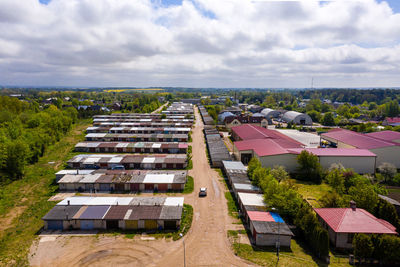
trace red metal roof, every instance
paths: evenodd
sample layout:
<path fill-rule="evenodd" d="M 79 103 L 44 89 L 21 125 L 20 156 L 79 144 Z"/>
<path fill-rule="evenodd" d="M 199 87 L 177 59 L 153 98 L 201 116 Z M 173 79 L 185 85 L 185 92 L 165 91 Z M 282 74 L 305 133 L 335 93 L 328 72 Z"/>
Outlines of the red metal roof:
<path fill-rule="evenodd" d="M 341 129 L 335 129 L 323 134 L 320 136 L 330 138 L 355 147 L 362 149 L 372 149 L 386 147 L 399 145 L 392 142 L 386 141 L 369 136 L 365 134 L 357 133 L 349 130 Z"/>
<path fill-rule="evenodd" d="M 395 227 L 386 221 L 379 219 L 375 217 L 371 214 L 363 209 L 357 208 L 354 210 L 351 208 L 316 208 L 315 211 L 335 232 L 348 233 L 360 233 L 393 234 L 397 234 Z"/>
<path fill-rule="evenodd" d="M 351 149 L 353 148 L 348 149 L 344 148 L 345 149 L 337 148 L 308 148 L 304 149 L 300 148 L 295 148 L 297 149 L 287 149 L 292 153 L 299 154 L 302 152 L 301 151 L 305 150 L 317 156 L 344 156 L 342 157 L 351 156 L 368 157 L 372 157 L 376 156 L 375 154 L 366 149 Z"/>
<path fill-rule="evenodd" d="M 275 140 L 269 139 L 252 139 L 254 140 L 250 140 L 240 141 L 234 142 L 234 144 L 239 151 L 248 150 L 252 150 L 259 156 L 267 156 L 284 154 L 288 154 L 289 152 L 284 148 L 278 144 Z"/>
<path fill-rule="evenodd" d="M 248 211 L 247 214 L 250 220 L 255 221 L 275 222 L 274 218 L 273 218 L 269 212 L 252 211 Z"/>
<path fill-rule="evenodd" d="M 389 141 L 400 140 L 400 132 L 391 131 L 387 130 L 387 131 L 374 132 L 366 134 L 367 135 L 371 137 L 377 138 L 382 140 Z"/>

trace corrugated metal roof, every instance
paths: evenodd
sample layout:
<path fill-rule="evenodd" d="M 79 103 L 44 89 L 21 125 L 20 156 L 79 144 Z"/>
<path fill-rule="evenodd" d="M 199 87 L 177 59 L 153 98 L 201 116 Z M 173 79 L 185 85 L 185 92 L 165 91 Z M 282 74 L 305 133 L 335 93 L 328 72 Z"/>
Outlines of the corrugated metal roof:
<path fill-rule="evenodd" d="M 387 141 L 392 141 L 392 142 L 396 140 L 400 140 L 400 132 L 398 132 L 387 130 L 388 131 L 384 131 L 368 133 L 365 135 L 372 137 Z"/>
<path fill-rule="evenodd" d="M 182 216 L 182 212 L 183 208 L 182 206 L 163 206 L 159 218 L 163 220 L 180 220 Z"/>
<path fill-rule="evenodd" d="M 238 195 L 239 201 L 245 206 L 265 206 L 264 199 L 264 195 L 262 194 L 244 193 L 239 192 Z"/>
<path fill-rule="evenodd" d="M 105 220 L 123 220 L 127 212 L 130 208 L 130 206 L 128 206 L 124 205 L 124 206 L 119 205 L 117 206 L 111 206 L 107 213 L 104 217 Z"/>
<path fill-rule="evenodd" d="M 110 207 L 111 206 L 108 205 L 104 206 L 88 206 L 82 214 L 80 214 L 79 218 L 75 218 L 78 219 L 88 219 L 90 220 L 103 219 L 104 215 L 106 214 Z"/>
<path fill-rule="evenodd" d="M 293 236 L 293 234 L 285 223 L 258 221 L 252 221 L 253 226 L 256 232 L 260 234 L 265 234 L 284 235 Z"/>
<path fill-rule="evenodd" d="M 160 218 L 160 216 L 162 208 L 161 206 L 131 206 L 132 211 L 129 217 L 129 220 L 155 220 Z"/>
<path fill-rule="evenodd" d="M 222 161 L 223 164 L 225 169 L 228 170 L 241 170 L 246 171 L 247 169 L 243 164 L 241 161 Z"/>
<path fill-rule="evenodd" d="M 375 138 L 371 136 L 343 129 L 335 129 L 325 133 L 321 134 L 321 137 L 327 137 L 358 148 L 363 149 L 372 149 L 386 147 L 399 145 L 400 144 Z"/>
<path fill-rule="evenodd" d="M 143 183 L 147 183 L 166 184 L 173 183 L 174 179 L 174 175 L 172 174 L 147 174 L 144 179 L 143 182 Z"/>
<path fill-rule="evenodd" d="M 167 206 L 183 206 L 184 201 L 184 197 L 167 197 L 165 200 L 164 205 Z"/>
<path fill-rule="evenodd" d="M 51 209 L 42 219 L 45 220 L 61 220 L 72 219 L 73 216 L 80 210 L 81 206 L 77 205 L 75 206 L 56 206 Z"/>

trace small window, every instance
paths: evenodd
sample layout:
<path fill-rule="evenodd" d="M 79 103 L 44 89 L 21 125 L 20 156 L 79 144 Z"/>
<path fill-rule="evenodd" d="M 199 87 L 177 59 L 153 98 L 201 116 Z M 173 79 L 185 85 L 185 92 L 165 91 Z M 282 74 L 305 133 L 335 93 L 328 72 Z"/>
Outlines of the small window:
<path fill-rule="evenodd" d="M 353 243 L 354 234 L 353 233 L 349 233 L 347 236 L 347 243 L 351 244 L 352 243 Z"/>

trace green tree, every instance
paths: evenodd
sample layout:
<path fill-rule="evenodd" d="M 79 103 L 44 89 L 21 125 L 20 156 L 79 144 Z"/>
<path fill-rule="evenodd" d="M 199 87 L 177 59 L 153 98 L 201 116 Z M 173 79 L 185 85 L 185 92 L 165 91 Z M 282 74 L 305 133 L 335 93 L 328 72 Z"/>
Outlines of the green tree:
<path fill-rule="evenodd" d="M 331 112 L 327 112 L 323 117 L 322 124 L 326 126 L 333 126 L 335 125 L 335 121 L 332 113 Z"/>
<path fill-rule="evenodd" d="M 273 177 L 280 182 L 283 181 L 284 181 L 290 178 L 288 173 L 286 171 L 284 166 L 283 166 L 277 165 L 279 166 L 274 166 L 274 168 L 272 168 L 270 172 Z"/>
<path fill-rule="evenodd" d="M 299 165 L 298 173 L 298 177 L 303 180 L 313 181 L 314 182 L 319 184 L 322 180 L 323 176 L 323 170 L 320 164 L 317 156 L 304 150 L 297 156 L 297 161 Z"/>
<path fill-rule="evenodd" d="M 399 106 L 398 101 L 394 100 L 385 104 L 385 115 L 388 117 L 395 117 L 399 115 Z"/>
<path fill-rule="evenodd" d="M 28 156 L 29 150 L 29 148 L 27 144 L 22 140 L 16 140 L 8 143 L 7 152 L 7 156 L 6 169 L 8 173 L 11 178 L 18 178 L 16 179 L 22 178 L 26 164 L 26 160 Z"/>
<path fill-rule="evenodd" d="M 253 159 L 252 157 L 248 164 L 247 173 L 250 179 L 253 179 L 253 171 L 254 173 L 255 169 L 260 168 L 262 167 L 260 162 L 257 158 L 253 157 Z"/>

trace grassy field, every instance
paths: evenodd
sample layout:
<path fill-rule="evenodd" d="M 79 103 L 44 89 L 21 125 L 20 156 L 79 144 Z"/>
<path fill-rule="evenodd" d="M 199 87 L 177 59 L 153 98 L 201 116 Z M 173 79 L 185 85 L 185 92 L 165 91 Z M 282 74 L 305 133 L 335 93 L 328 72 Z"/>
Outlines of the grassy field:
<path fill-rule="evenodd" d="M 281 248 L 279 262 L 277 259 L 276 250 L 274 247 L 260 248 L 253 247 L 247 244 L 240 244 L 238 241 L 238 234 L 231 230 L 227 234 L 232 244 L 235 254 L 242 258 L 262 266 L 311 266 L 328 266 L 328 265 L 313 257 L 311 253 L 304 244 L 296 240 L 292 239 L 291 244 L 291 248 Z M 339 267 L 340 266 L 350 266 L 347 258 L 342 258 L 336 257 L 331 253 L 331 263 L 329 266 Z"/>
<path fill-rule="evenodd" d="M 55 182 L 55 172 L 63 168 L 66 161 L 70 158 L 72 150 L 76 143 L 84 139 L 84 131 L 90 124 L 90 120 L 86 120 L 79 123 L 64 137 L 57 143 L 49 147 L 43 157 L 36 163 L 27 167 L 24 178 L 4 186 L 0 190 L 0 223 L 1 227 L 0 240 L 0 265 L 6 265 L 23 266 L 28 265 L 27 254 L 32 242 L 43 225 L 42 218 L 56 203 L 47 201 L 49 197 L 55 194 L 58 188 Z"/>
<path fill-rule="evenodd" d="M 141 92 L 144 91 L 144 92 L 149 91 L 164 91 L 164 89 L 160 88 L 133 88 L 129 89 L 114 89 L 106 90 L 104 91 L 109 93 L 112 92 L 118 93 L 122 92 L 137 91 Z"/>
<path fill-rule="evenodd" d="M 323 183 L 319 185 L 308 182 L 301 181 L 297 180 L 294 180 L 298 191 L 303 197 L 305 199 L 315 208 L 319 208 L 320 206 L 319 200 L 325 193 L 333 191 L 333 189 L 327 184 Z"/>

